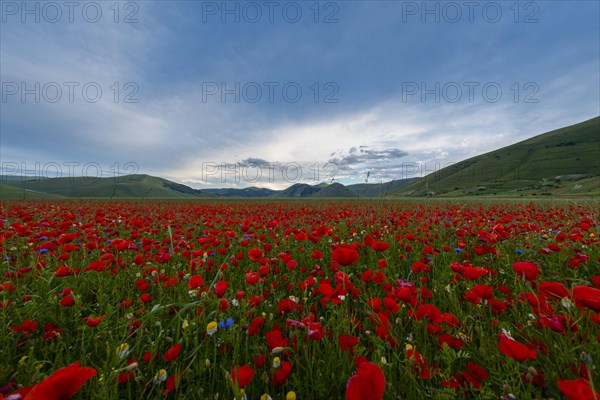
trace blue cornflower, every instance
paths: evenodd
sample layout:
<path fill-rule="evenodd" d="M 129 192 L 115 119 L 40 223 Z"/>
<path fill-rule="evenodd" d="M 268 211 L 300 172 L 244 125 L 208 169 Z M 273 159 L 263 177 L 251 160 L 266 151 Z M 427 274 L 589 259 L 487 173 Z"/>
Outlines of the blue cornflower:
<path fill-rule="evenodd" d="M 231 317 L 229 317 L 225 320 L 221 320 L 218 324 L 218 326 L 222 329 L 228 329 L 233 325 L 234 321 L 235 320 Z"/>

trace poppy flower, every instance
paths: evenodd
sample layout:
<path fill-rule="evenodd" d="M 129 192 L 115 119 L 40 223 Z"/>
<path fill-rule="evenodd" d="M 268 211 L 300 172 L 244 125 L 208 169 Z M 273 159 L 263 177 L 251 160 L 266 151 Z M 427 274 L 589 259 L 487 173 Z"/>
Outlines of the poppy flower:
<path fill-rule="evenodd" d="M 75 301 L 73 297 L 69 295 L 61 299 L 59 303 L 63 306 L 66 307 L 70 307 L 74 305 L 75 303 Z"/>
<path fill-rule="evenodd" d="M 150 294 L 146 293 L 145 293 L 140 296 L 140 301 L 143 303 L 147 303 L 153 300 L 152 296 Z"/>
<path fill-rule="evenodd" d="M 507 356 L 517 361 L 521 362 L 530 359 L 534 359 L 537 357 L 537 353 L 535 349 L 532 349 L 526 345 L 516 341 L 509 338 L 505 335 L 501 333 L 498 346 L 501 352 Z"/>
<path fill-rule="evenodd" d="M 444 342 L 446 344 L 451 348 L 461 348 L 465 345 L 464 341 L 449 334 L 445 333 L 438 338 L 439 346 L 443 346 Z"/>
<path fill-rule="evenodd" d="M 388 249 L 390 245 L 389 244 L 389 243 L 381 241 L 373 241 L 370 245 L 370 247 L 374 250 L 378 252 L 384 251 Z"/>
<path fill-rule="evenodd" d="M 584 285 L 573 287 L 573 296 L 575 300 L 578 307 L 585 307 L 590 309 L 596 312 L 600 312 L 600 289 L 599 289 Z"/>
<path fill-rule="evenodd" d="M 313 340 L 321 340 L 325 335 L 325 330 L 321 324 L 319 323 L 309 323 L 308 326 L 308 336 Z"/>
<path fill-rule="evenodd" d="M 248 253 L 248 257 L 253 261 L 259 261 L 263 256 L 263 252 L 261 249 L 257 248 L 252 248 Z"/>
<path fill-rule="evenodd" d="M 183 373 L 178 373 L 180 374 L 174 374 L 168 377 L 165 384 L 165 388 L 162 393 L 165 395 L 175 390 L 182 379 L 183 381 Z"/>
<path fill-rule="evenodd" d="M 279 368 L 277 368 L 273 376 L 273 383 L 277 386 L 283 385 L 287 379 L 290 373 L 293 366 L 292 362 L 285 361 L 281 361 Z"/>
<path fill-rule="evenodd" d="M 216 283 L 215 288 L 215 293 L 219 298 L 224 296 L 225 293 L 229 285 L 229 282 L 225 281 L 220 281 Z"/>
<path fill-rule="evenodd" d="M 34 332 L 37 330 L 37 324 L 35 320 L 25 320 L 22 324 L 15 326 L 10 326 L 10 330 L 18 332 L 21 332 L 27 336 L 29 336 L 29 333 Z"/>
<path fill-rule="evenodd" d="M 359 341 L 359 337 L 355 336 L 347 335 L 339 335 L 338 338 L 338 343 L 341 349 L 345 351 L 351 349 L 357 345 Z"/>
<path fill-rule="evenodd" d="M 287 313 L 291 312 L 296 309 L 297 305 L 297 303 L 291 299 L 286 299 L 279 300 L 278 307 L 278 313 Z"/>
<path fill-rule="evenodd" d="M 468 362 L 466 366 L 467 366 L 468 372 L 464 371 L 461 375 L 462 375 L 466 382 L 468 382 L 473 388 L 478 389 L 481 387 L 481 381 L 485 381 L 485 380 L 489 379 L 489 374 L 484 368 L 477 364 L 472 362 Z"/>
<path fill-rule="evenodd" d="M 195 275 L 191 276 L 189 281 L 188 283 L 189 289 L 195 289 L 204 285 L 204 281 L 202 277 L 198 275 Z"/>
<path fill-rule="evenodd" d="M 56 269 L 54 275 L 57 277 L 64 277 L 69 276 L 73 274 L 73 270 L 68 266 L 61 266 Z"/>
<path fill-rule="evenodd" d="M 181 343 L 177 343 L 169 348 L 165 353 L 163 357 L 164 361 L 171 362 L 177 359 L 180 353 L 182 345 Z"/>
<path fill-rule="evenodd" d="M 594 400 L 597 396 L 598 391 L 595 396 L 589 381 L 583 378 L 572 380 L 564 380 L 558 379 L 558 387 L 561 392 L 570 400 Z"/>
<path fill-rule="evenodd" d="M 354 375 L 348 379 L 345 394 L 346 400 L 381 400 L 383 397 L 385 386 L 385 375 L 379 366 L 368 361 L 360 364 L 355 375 Z"/>
<path fill-rule="evenodd" d="M 262 326 L 265 322 L 265 318 L 261 316 L 253 319 L 248 328 L 248 335 L 250 336 L 254 336 L 258 334 L 261 324 Z"/>
<path fill-rule="evenodd" d="M 230 375 L 232 380 L 239 388 L 243 388 L 249 384 L 255 375 L 255 371 L 248 365 L 244 365 L 242 366 L 236 366 L 231 369 Z"/>
<path fill-rule="evenodd" d="M 265 336 L 270 351 L 277 347 L 287 347 L 288 343 L 288 338 L 283 338 L 281 331 L 278 329 L 274 329 L 266 333 Z"/>
<path fill-rule="evenodd" d="M 488 270 L 484 268 L 478 267 L 468 266 L 466 266 L 462 268 L 463 277 L 467 280 L 476 280 L 485 275 L 488 274 Z"/>
<path fill-rule="evenodd" d="M 537 287 L 538 291 L 544 296 L 548 298 L 555 299 L 559 299 L 570 296 L 568 290 L 561 284 L 557 282 L 540 282 Z"/>
<path fill-rule="evenodd" d="M 541 272 L 537 264 L 533 262 L 529 261 L 521 261 L 513 263 L 513 268 L 518 275 L 524 277 L 527 281 L 534 281 Z"/>
<path fill-rule="evenodd" d="M 80 367 L 79 360 L 67 367 L 61 368 L 43 381 L 35 385 L 25 396 L 22 400 L 35 400 L 39 399 L 50 400 L 68 400 L 90 379 L 96 375 L 96 370 L 90 367 Z"/>
<path fill-rule="evenodd" d="M 348 266 L 354 264 L 360 257 L 357 251 L 350 247 L 339 247 L 332 252 L 332 259 L 339 264 L 343 266 Z"/>

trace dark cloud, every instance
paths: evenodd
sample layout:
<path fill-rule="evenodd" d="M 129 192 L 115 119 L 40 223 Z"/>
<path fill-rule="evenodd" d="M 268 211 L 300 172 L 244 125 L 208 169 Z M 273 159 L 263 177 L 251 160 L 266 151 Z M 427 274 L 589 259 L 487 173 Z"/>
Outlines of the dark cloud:
<path fill-rule="evenodd" d="M 385 164 L 392 162 L 404 157 L 408 156 L 408 152 L 398 149 L 386 149 L 380 150 L 371 148 L 368 146 L 360 146 L 360 152 L 356 153 L 356 148 L 352 147 L 347 154 L 340 154 L 336 157 L 331 158 L 329 162 L 334 163 L 342 170 L 350 171 L 355 169 L 355 167 L 359 167 L 364 170 L 366 168 L 377 166 L 380 168 L 385 168 Z"/>

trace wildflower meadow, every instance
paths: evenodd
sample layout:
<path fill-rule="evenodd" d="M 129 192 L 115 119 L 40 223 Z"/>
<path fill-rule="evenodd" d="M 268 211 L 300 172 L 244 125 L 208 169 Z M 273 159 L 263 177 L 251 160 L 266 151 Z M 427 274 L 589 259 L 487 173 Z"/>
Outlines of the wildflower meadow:
<path fill-rule="evenodd" d="M 307 399 L 387 400 L 396 399 L 600 399 L 600 255 L 598 203 L 591 201 L 484 202 L 384 201 L 203 201 L 199 202 L 89 201 L 8 201 L 0 204 L 0 247 L 2 258 L 0 285 L 0 399 L 48 400 L 63 399 Z"/>

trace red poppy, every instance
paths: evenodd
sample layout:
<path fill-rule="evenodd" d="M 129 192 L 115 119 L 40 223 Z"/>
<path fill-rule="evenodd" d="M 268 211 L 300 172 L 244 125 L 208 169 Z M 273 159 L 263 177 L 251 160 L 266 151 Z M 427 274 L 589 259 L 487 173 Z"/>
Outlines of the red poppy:
<path fill-rule="evenodd" d="M 381 400 L 383 397 L 385 386 L 385 375 L 379 366 L 370 362 L 362 362 L 358 368 L 357 373 L 348 379 L 345 395 L 347 400 Z"/>
<path fill-rule="evenodd" d="M 459 338 L 449 335 L 451 334 L 443 333 L 438 339 L 438 341 L 441 347 L 445 343 L 451 348 L 460 348 L 464 347 L 464 341 Z"/>
<path fill-rule="evenodd" d="M 170 375 L 165 384 L 165 388 L 163 391 L 163 395 L 165 395 L 175 390 L 180 382 L 183 380 L 183 373 L 178 373 L 180 374 L 174 374 Z"/>
<path fill-rule="evenodd" d="M 390 245 L 389 244 L 389 243 L 381 241 L 373 241 L 370 245 L 370 247 L 374 250 L 378 252 L 384 251 L 388 249 Z"/>
<path fill-rule="evenodd" d="M 223 297 L 229 285 L 229 282 L 225 281 L 220 281 L 216 283 L 215 288 L 215 293 L 217 296 L 218 297 Z"/>
<path fill-rule="evenodd" d="M 494 315 L 499 315 L 507 309 L 507 305 L 503 302 L 499 300 L 495 299 L 491 299 L 487 302 L 491 308 Z"/>
<path fill-rule="evenodd" d="M 481 387 L 481 381 L 485 381 L 485 380 L 489 379 L 489 374 L 484 368 L 477 364 L 472 362 L 468 362 L 466 366 L 467 366 L 468 372 L 465 371 L 461 373 L 466 382 L 468 382 L 473 388 L 478 389 Z"/>
<path fill-rule="evenodd" d="M 69 295 L 61 299 L 59 303 L 63 306 L 66 307 L 70 307 L 74 305 L 75 303 L 75 302 L 74 298 Z"/>
<path fill-rule="evenodd" d="M 48 400 L 68 400 L 90 379 L 96 375 L 96 370 L 90 367 L 80 367 L 79 361 L 58 370 L 53 374 L 41 382 L 32 387 L 23 400 L 37 400 L 41 399 Z"/>
<path fill-rule="evenodd" d="M 236 366 L 231 369 L 230 375 L 233 382 L 238 385 L 239 388 L 243 388 L 249 384 L 255 375 L 255 371 L 248 365 L 240 366 Z"/>
<path fill-rule="evenodd" d="M 248 253 L 248 257 L 253 261 L 259 261 L 263 256 L 263 252 L 261 249 L 257 248 L 252 248 Z"/>
<path fill-rule="evenodd" d="M 62 277 L 69 276 L 73 274 L 73 270 L 68 266 L 61 266 L 56 269 L 54 275 L 57 277 Z"/>
<path fill-rule="evenodd" d="M 191 276 L 189 281 L 188 284 L 190 289 L 194 289 L 200 287 L 204 285 L 204 281 L 202 277 L 198 275 L 194 275 L 192 276 Z"/>
<path fill-rule="evenodd" d="M 163 357 L 164 361 L 171 362 L 177 359 L 180 353 L 182 345 L 181 343 L 178 343 L 167 349 Z"/>
<path fill-rule="evenodd" d="M 264 365 L 266 361 L 266 354 L 262 354 L 253 358 L 254 365 L 258 368 L 262 368 Z"/>
<path fill-rule="evenodd" d="M 18 332 L 21 332 L 27 336 L 29 336 L 29 333 L 33 332 L 37 330 L 37 324 L 35 320 L 25 320 L 21 325 L 15 326 L 10 326 L 10 330 Z"/>
<path fill-rule="evenodd" d="M 527 281 L 534 281 L 541 272 L 537 264 L 533 262 L 529 261 L 521 261 L 513 263 L 513 268 L 518 275 L 524 277 Z"/>
<path fill-rule="evenodd" d="M 270 350 L 272 350 L 276 347 L 287 347 L 288 343 L 288 338 L 283 338 L 281 331 L 278 329 L 273 329 L 273 330 L 266 333 L 265 336 L 268 345 Z"/>
<path fill-rule="evenodd" d="M 145 293 L 140 296 L 140 301 L 143 303 L 147 303 L 151 301 L 153 299 L 151 295 L 147 293 Z"/>
<path fill-rule="evenodd" d="M 517 361 L 521 362 L 530 359 L 534 359 L 537 357 L 537 353 L 535 349 L 532 349 L 526 345 L 509 338 L 505 335 L 501 333 L 498 346 L 501 352 L 507 356 Z"/>
<path fill-rule="evenodd" d="M 265 318 L 261 316 L 253 319 L 248 328 L 248 334 L 249 336 L 253 336 L 257 335 L 261 325 L 265 324 Z"/>
<path fill-rule="evenodd" d="M 291 312 L 296 309 L 297 305 L 298 304 L 294 301 L 290 299 L 283 299 L 279 301 L 278 306 L 278 313 L 287 313 Z"/>
<path fill-rule="evenodd" d="M 462 268 L 463 277 L 467 280 L 476 280 L 485 275 L 488 274 L 488 270 L 484 268 L 478 267 L 468 266 L 466 266 Z"/>
<path fill-rule="evenodd" d="M 350 247 L 339 247 L 332 252 L 332 259 L 336 262 L 344 266 L 348 266 L 354 264 L 360 257 L 357 251 Z"/>
<path fill-rule="evenodd" d="M 569 293 L 567 289 L 561 284 L 557 282 L 540 282 L 537 287 L 538 291 L 544 296 L 548 298 L 554 299 L 558 299 L 566 297 L 569 297 Z"/>
<path fill-rule="evenodd" d="M 359 337 L 355 336 L 345 335 L 339 335 L 338 338 L 338 343 L 341 349 L 343 350 L 347 350 L 351 349 L 357 345 L 359 341 Z"/>
<path fill-rule="evenodd" d="M 321 324 L 317 322 L 318 323 L 309 323 L 308 326 L 308 336 L 313 340 L 321 340 L 325 335 L 325 330 Z"/>
<path fill-rule="evenodd" d="M 585 307 L 590 309 L 596 312 L 600 312 L 600 289 L 594 288 L 589 286 L 581 285 L 573 288 L 573 296 L 575 300 L 578 307 Z"/>
<path fill-rule="evenodd" d="M 277 386 L 283 385 L 287 379 L 290 373 L 293 366 L 292 362 L 285 361 L 281 361 L 279 368 L 277 368 L 273 376 L 273 383 Z"/>
<path fill-rule="evenodd" d="M 573 380 L 564 380 L 558 379 L 558 387 L 561 392 L 570 400 L 593 400 L 597 398 L 598 394 L 596 390 L 596 396 L 588 380 L 583 378 Z"/>

